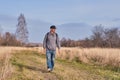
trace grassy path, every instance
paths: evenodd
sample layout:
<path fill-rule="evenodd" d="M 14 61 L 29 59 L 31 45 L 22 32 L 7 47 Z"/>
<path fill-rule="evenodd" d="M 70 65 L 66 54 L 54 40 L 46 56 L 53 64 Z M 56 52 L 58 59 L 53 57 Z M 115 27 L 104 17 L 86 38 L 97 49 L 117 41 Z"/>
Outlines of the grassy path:
<path fill-rule="evenodd" d="M 92 66 L 84 64 L 82 64 L 74 62 L 70 62 L 62 60 L 57 59 L 56 62 L 54 71 L 50 73 L 48 71 L 47 73 L 46 66 L 46 62 L 45 55 L 39 54 L 37 52 L 31 51 L 17 51 L 12 54 L 12 57 L 10 61 L 12 65 L 13 69 L 12 74 L 7 80 L 120 80 L 119 75 L 120 77 L 120 73 L 118 72 L 113 72 L 109 70 L 101 69 L 101 67 L 97 66 Z"/>

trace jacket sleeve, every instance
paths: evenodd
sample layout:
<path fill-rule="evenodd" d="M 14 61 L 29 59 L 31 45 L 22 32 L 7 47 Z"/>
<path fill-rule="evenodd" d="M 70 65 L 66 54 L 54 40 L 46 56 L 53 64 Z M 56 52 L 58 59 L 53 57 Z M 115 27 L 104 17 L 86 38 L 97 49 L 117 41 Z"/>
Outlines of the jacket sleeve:
<path fill-rule="evenodd" d="M 45 50 L 46 47 L 46 43 L 47 45 L 46 41 L 47 43 L 47 34 L 46 34 L 43 41 L 43 47 Z"/>
<path fill-rule="evenodd" d="M 59 36 L 57 34 L 56 40 L 56 44 L 58 48 L 59 50 L 61 46 L 60 47 L 60 43 Z"/>

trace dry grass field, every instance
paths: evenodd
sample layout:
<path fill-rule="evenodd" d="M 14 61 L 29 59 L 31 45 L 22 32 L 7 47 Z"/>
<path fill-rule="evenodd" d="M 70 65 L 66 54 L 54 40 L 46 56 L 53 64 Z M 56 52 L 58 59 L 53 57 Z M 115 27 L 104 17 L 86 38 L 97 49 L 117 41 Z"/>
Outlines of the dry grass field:
<path fill-rule="evenodd" d="M 46 64 L 45 53 L 44 55 L 43 50 L 41 47 L 37 48 L 32 48 L 14 47 L 0 47 L 0 80 L 120 80 L 120 49 L 116 49 L 94 48 L 61 48 L 61 53 L 56 55 L 56 62 L 54 71 L 50 73 L 46 71 Z"/>
<path fill-rule="evenodd" d="M 120 49 L 116 49 L 110 48 L 109 49 L 105 48 L 62 48 L 61 50 L 61 54 L 57 56 L 60 57 L 62 59 L 67 59 L 71 61 L 75 59 L 79 61 L 80 62 L 82 62 L 90 64 L 95 64 L 105 66 L 110 65 L 108 66 L 120 67 Z"/>

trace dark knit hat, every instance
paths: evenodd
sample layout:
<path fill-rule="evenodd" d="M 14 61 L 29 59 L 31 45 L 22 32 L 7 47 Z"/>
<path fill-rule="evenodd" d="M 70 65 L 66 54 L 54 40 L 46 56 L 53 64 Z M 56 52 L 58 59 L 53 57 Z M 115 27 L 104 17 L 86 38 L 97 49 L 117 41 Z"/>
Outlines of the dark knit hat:
<path fill-rule="evenodd" d="M 50 26 L 50 29 L 56 29 L 56 27 L 57 26 L 54 25 Z"/>

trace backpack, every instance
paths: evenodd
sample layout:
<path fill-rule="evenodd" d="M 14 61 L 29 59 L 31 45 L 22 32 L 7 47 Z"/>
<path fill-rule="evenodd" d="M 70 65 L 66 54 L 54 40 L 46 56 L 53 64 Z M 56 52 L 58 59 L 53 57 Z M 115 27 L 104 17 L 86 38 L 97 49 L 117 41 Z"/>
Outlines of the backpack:
<path fill-rule="evenodd" d="M 48 41 L 48 36 L 49 32 L 48 31 L 46 41 Z M 57 35 L 59 34 L 55 33 L 56 34 L 56 38 L 59 36 Z M 57 42 L 57 39 L 56 40 Z"/>

